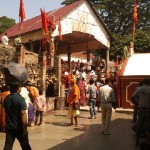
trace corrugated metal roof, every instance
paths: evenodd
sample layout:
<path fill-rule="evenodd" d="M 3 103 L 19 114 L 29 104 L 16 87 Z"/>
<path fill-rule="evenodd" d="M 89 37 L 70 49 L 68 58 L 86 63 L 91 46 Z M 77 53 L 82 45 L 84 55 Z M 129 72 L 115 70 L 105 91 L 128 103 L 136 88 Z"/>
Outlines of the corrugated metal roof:
<path fill-rule="evenodd" d="M 15 25 L 9 29 L 4 32 L 7 32 L 8 36 L 8 37 L 12 37 L 18 35 L 18 34 L 22 34 L 36 30 L 41 29 L 42 27 L 41 19 L 41 15 L 40 15 L 38 16 L 37 16 L 33 18 L 27 20 L 23 22 L 23 27 L 24 28 L 20 29 L 20 25 L 19 23 Z M 53 15 L 55 16 L 55 19 L 57 22 L 60 14 L 62 18 L 70 12 L 77 7 L 83 2 L 86 0 L 81 0 L 79 1 L 78 1 L 69 5 L 62 7 L 46 13 L 48 16 Z M 0 35 L 0 37 L 4 34 L 4 33 Z M 40 10 L 39 11 L 40 13 Z"/>

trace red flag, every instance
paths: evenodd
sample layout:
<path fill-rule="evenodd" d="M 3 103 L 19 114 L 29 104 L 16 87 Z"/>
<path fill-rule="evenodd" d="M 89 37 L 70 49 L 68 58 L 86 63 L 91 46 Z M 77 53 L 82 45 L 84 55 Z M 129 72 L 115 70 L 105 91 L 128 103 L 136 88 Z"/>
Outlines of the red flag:
<path fill-rule="evenodd" d="M 133 15 L 133 19 L 136 24 L 137 22 L 137 4 L 136 0 L 134 0 Z"/>
<path fill-rule="evenodd" d="M 138 20 L 137 15 L 137 4 L 136 0 L 134 0 L 133 13 L 133 20 L 132 33 L 136 32 L 135 31 L 135 25 L 137 22 L 137 18 Z"/>
<path fill-rule="evenodd" d="M 59 15 L 58 23 L 58 27 L 59 35 L 60 40 L 62 40 L 62 36 L 61 31 L 62 33 L 61 20 L 61 16 Z"/>
<path fill-rule="evenodd" d="M 43 29 L 46 36 L 48 36 L 48 32 L 47 21 L 45 10 L 42 10 L 41 8 L 41 12 L 42 22 L 42 29 Z"/>
<path fill-rule="evenodd" d="M 23 21 L 26 17 L 25 15 L 24 2 L 23 0 L 20 0 L 20 6 L 19 15 L 21 19 L 20 20 L 21 24 Z"/>

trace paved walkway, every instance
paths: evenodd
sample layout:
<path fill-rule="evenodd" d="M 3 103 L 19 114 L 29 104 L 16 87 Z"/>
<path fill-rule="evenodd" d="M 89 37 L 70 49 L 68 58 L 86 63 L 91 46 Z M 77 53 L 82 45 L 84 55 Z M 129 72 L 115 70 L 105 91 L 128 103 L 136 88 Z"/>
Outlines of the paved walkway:
<path fill-rule="evenodd" d="M 42 126 L 29 127 L 28 129 L 29 133 L 29 139 L 31 146 L 33 150 L 89 150 L 137 150 L 137 147 L 135 147 L 135 137 L 134 133 L 131 128 L 132 124 L 132 113 L 130 112 L 126 112 L 120 113 L 116 112 L 112 114 L 111 133 L 111 135 L 103 135 L 102 132 L 101 125 L 101 121 L 100 117 L 101 113 L 99 111 L 96 119 L 86 119 L 90 116 L 88 111 L 81 111 L 81 113 L 79 117 L 79 125 L 78 127 L 72 126 L 68 126 L 68 124 L 70 120 L 66 117 L 67 113 L 67 111 L 66 110 L 62 111 L 52 111 L 44 115 L 44 122 Z M 5 138 L 5 134 L 4 133 L 0 133 L 0 150 L 4 149 L 3 148 Z M 21 149 L 19 144 L 17 140 L 16 140 L 14 144 L 13 150 L 19 150 Z"/>

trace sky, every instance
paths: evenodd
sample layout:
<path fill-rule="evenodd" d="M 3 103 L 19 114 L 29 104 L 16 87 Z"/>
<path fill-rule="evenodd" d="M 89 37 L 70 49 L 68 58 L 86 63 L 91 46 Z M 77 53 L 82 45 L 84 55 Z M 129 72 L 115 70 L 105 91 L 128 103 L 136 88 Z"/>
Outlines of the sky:
<path fill-rule="evenodd" d="M 65 1 L 63 0 L 24 0 L 24 5 L 26 17 L 26 20 L 36 16 L 40 15 L 40 8 L 41 8 L 45 9 L 46 13 L 48 11 L 51 11 L 58 8 L 64 6 L 60 4 L 62 3 L 61 2 Z M 19 21 L 19 14 L 20 0 L 3 0 L 0 5 L 0 17 L 5 16 L 9 17 L 7 18 L 12 18 L 16 20 L 16 23 L 20 22 Z"/>

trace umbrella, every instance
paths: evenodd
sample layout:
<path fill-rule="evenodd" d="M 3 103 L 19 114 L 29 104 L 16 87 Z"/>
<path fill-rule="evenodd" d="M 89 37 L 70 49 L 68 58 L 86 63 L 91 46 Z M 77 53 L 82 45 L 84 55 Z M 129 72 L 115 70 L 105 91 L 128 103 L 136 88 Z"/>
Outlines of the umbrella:
<path fill-rule="evenodd" d="M 27 69 L 19 64 L 12 62 L 10 62 L 7 66 L 8 69 L 11 75 L 12 75 L 20 81 L 23 81 L 28 79 L 28 74 Z"/>

